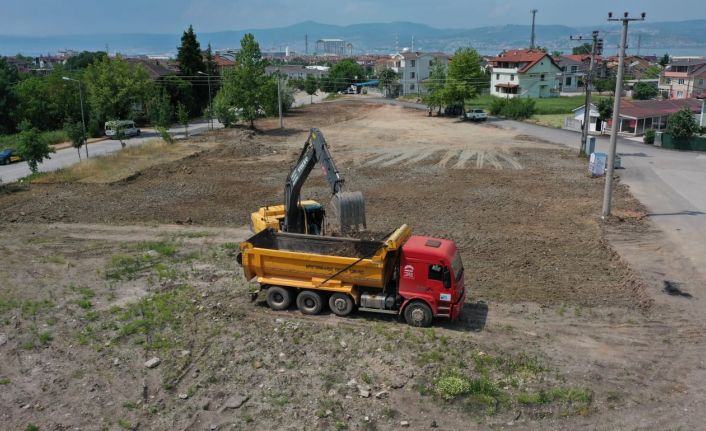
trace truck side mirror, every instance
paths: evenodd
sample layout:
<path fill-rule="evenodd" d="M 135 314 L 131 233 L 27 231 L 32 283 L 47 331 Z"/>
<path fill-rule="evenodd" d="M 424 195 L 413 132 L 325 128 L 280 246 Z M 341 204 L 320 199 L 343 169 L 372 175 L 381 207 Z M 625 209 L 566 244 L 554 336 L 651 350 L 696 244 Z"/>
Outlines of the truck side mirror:
<path fill-rule="evenodd" d="M 448 289 L 451 288 L 451 275 L 449 270 L 446 266 L 443 270 L 443 283 L 444 287 Z"/>

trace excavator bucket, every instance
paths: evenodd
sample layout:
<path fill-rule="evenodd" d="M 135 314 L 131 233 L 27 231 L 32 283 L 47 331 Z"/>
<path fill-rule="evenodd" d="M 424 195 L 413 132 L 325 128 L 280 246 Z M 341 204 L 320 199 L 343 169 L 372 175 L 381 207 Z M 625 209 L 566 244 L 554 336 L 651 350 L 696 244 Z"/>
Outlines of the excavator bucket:
<path fill-rule="evenodd" d="M 331 205 L 333 208 L 335 222 L 342 232 L 355 231 L 361 230 L 366 228 L 365 207 L 362 192 L 339 192 L 335 193 L 331 201 Z"/>

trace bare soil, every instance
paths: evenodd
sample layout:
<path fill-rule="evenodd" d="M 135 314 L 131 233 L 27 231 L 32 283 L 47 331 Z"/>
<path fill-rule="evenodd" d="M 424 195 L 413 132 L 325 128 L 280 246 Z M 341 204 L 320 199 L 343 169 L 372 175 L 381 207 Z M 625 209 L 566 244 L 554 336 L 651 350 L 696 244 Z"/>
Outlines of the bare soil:
<path fill-rule="evenodd" d="M 411 429 L 484 429 L 488 428 L 549 429 L 637 429 L 698 428 L 704 418 L 698 407 L 705 399 L 701 327 L 671 302 L 655 301 L 657 278 L 645 278 L 613 249 L 610 240 L 621 238 L 620 249 L 652 232 L 641 206 L 620 184 L 615 195 L 616 217 L 603 224 L 598 217 L 603 180 L 587 178 L 584 160 L 555 145 L 486 125 L 429 117 L 425 113 L 343 100 L 296 109 L 280 131 L 274 120 L 259 121 L 257 132 L 241 129 L 218 131 L 201 138 L 219 144 L 187 158 L 152 167 L 111 184 L 34 184 L 28 190 L 0 191 L 0 389 L 0 422 L 10 429 L 22 429 L 32 422 L 45 429 L 397 429 L 407 420 Z M 460 322 L 439 321 L 433 330 L 411 329 L 392 318 L 359 314 L 347 319 L 268 310 L 261 301 L 249 302 L 251 289 L 234 260 L 238 242 L 246 238 L 248 214 L 264 205 L 281 203 L 284 180 L 311 127 L 321 127 L 350 190 L 363 191 L 370 232 L 388 232 L 406 222 L 418 233 L 454 239 L 461 249 L 470 296 Z M 302 195 L 327 203 L 331 192 L 315 170 Z M 446 383 L 471 380 L 474 388 L 450 398 Z M 156 355 L 162 363 L 151 370 L 143 363 Z"/>

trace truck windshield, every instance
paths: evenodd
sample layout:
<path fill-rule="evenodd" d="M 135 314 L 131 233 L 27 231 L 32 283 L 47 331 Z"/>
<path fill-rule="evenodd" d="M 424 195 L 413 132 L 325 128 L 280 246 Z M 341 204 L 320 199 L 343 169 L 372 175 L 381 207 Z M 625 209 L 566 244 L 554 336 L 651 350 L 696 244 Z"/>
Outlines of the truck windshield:
<path fill-rule="evenodd" d="M 452 268 L 456 281 L 458 281 L 462 275 L 464 270 L 463 264 L 461 258 L 460 253 L 456 252 L 456 253 L 451 263 Z"/>

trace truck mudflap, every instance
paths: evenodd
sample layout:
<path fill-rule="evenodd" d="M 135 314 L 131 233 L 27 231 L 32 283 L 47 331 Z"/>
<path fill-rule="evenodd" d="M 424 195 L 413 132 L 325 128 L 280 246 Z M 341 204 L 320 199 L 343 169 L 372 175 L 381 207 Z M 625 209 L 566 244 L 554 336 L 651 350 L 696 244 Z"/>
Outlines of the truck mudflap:
<path fill-rule="evenodd" d="M 459 317 L 463 309 L 465 302 L 465 288 L 463 293 L 457 302 L 450 307 L 449 316 L 450 320 L 457 320 Z"/>

